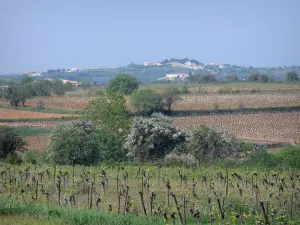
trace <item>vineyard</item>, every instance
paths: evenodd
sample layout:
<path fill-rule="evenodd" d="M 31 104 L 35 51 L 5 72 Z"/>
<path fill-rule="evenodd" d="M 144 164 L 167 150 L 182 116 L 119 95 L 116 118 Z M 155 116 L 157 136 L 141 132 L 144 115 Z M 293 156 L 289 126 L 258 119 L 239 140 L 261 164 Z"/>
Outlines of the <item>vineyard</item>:
<path fill-rule="evenodd" d="M 47 206 L 66 208 L 88 209 L 92 211 L 104 211 L 114 215 L 150 217 L 155 220 L 155 224 L 273 224 L 299 224 L 300 220 L 300 175 L 299 171 L 289 170 L 260 170 L 216 168 L 198 168 L 190 169 L 147 166 L 117 166 L 111 167 L 101 166 L 97 167 L 65 166 L 46 166 L 25 164 L 18 166 L 11 166 L 2 164 L 0 168 L 0 198 L 11 198 L 10 202 L 29 203 L 41 203 Z"/>
<path fill-rule="evenodd" d="M 194 129 L 203 125 L 207 125 L 220 128 L 238 137 L 243 139 L 272 141 L 279 142 L 292 142 L 300 140 L 300 112 L 289 112 L 285 113 L 261 113 L 251 114 L 229 115 L 201 116 L 179 117 L 174 117 L 173 119 L 174 123 L 180 127 L 187 129 Z"/>
<path fill-rule="evenodd" d="M 181 96 L 181 100 L 172 105 L 172 110 L 203 110 L 226 109 L 232 109 L 255 108 L 282 107 L 300 106 L 300 94 L 233 94 L 229 94 L 223 95 L 218 94 L 214 95 L 185 95 Z"/>
<path fill-rule="evenodd" d="M 172 110 L 204 110 L 227 109 L 259 108 L 278 107 L 287 107 L 300 106 L 300 94 L 282 94 L 278 93 L 266 94 L 241 94 L 201 94 L 181 95 L 180 97 L 181 99 L 172 105 Z M 95 97 L 80 97 L 58 96 L 54 97 L 45 97 L 44 100 L 46 108 L 59 108 L 77 110 L 83 110 L 87 106 L 88 102 Z M 26 105 L 32 107 L 36 107 L 39 98 L 29 99 L 26 103 Z M 131 108 L 130 103 L 129 97 L 126 97 L 128 107 Z M 5 104 L 6 102 L 2 100 L 0 103 Z"/>

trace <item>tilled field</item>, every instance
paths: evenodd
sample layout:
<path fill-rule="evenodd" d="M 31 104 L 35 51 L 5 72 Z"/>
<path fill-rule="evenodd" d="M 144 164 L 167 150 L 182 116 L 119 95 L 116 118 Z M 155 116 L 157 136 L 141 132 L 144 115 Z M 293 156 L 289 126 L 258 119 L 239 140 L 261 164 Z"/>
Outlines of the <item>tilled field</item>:
<path fill-rule="evenodd" d="M 14 110 L 15 109 L 0 108 L 0 119 L 4 119 L 29 118 L 41 118 L 60 117 L 64 117 L 77 116 L 75 115 L 65 114 L 47 113 L 43 113 L 30 111 Z"/>
<path fill-rule="evenodd" d="M 204 116 L 184 117 L 174 117 L 173 120 L 175 124 L 183 128 L 188 129 L 194 129 L 203 125 L 207 125 L 220 128 L 240 138 L 244 139 L 279 142 L 292 142 L 300 140 L 300 112 L 287 112 L 285 113 L 263 113 L 251 114 L 229 115 Z"/>
<path fill-rule="evenodd" d="M 28 137 L 26 138 L 27 144 L 27 149 L 32 150 L 39 150 L 43 151 L 48 145 L 50 140 L 50 136 L 48 135 L 37 135 L 39 136 L 34 136 Z"/>

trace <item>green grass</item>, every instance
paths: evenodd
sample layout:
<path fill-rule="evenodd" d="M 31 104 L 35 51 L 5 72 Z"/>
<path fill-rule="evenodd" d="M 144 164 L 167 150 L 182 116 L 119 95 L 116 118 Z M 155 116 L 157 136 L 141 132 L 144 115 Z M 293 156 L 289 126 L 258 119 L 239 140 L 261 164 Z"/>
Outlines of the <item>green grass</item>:
<path fill-rule="evenodd" d="M 34 220 L 41 219 L 50 219 L 50 220 L 54 219 L 60 223 L 57 224 L 84 225 L 88 224 L 93 225 L 103 224 L 110 225 L 152 225 L 150 224 L 164 225 L 166 224 L 162 218 L 136 216 L 132 215 L 125 216 L 107 212 L 92 210 L 83 209 L 61 208 L 48 207 L 48 206 L 44 204 L 32 203 L 25 203 L 2 197 L 0 199 L 0 215 L 20 215 L 29 216 L 34 218 Z M 45 223 L 50 225 L 52 223 Z"/>
<path fill-rule="evenodd" d="M 25 215 L 21 216 L 17 215 L 8 215 L 2 216 L 0 214 L 0 225 L 42 225 L 64 225 L 67 223 L 63 223 L 61 220 L 53 218 L 39 218 L 35 216 L 31 216 Z"/>
<path fill-rule="evenodd" d="M 76 110 L 60 108 L 46 108 L 41 110 L 37 110 L 36 107 L 27 106 L 23 107 L 22 106 L 14 107 L 7 104 L 0 104 L 0 108 L 5 108 L 17 110 L 30 111 L 32 111 L 44 113 L 49 113 L 66 114 L 79 114 L 77 115 L 83 114 L 83 111 L 81 110 Z"/>
<path fill-rule="evenodd" d="M 25 127 L 17 127 L 16 129 L 19 131 L 21 136 L 25 138 L 26 137 L 42 135 L 49 135 L 51 133 L 52 129 L 50 128 L 41 128 Z"/>
<path fill-rule="evenodd" d="M 77 120 L 83 118 L 79 116 L 78 117 L 70 116 L 67 117 L 57 117 L 39 118 L 23 118 L 5 119 L 0 119 L 0 122 L 52 122 L 69 121 Z"/>

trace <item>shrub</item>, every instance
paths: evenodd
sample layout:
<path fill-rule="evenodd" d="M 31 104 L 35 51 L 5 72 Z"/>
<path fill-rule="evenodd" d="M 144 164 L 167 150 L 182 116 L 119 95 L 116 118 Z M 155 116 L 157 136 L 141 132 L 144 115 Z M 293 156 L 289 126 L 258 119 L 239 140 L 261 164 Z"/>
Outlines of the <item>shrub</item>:
<path fill-rule="evenodd" d="M 140 115 L 146 116 L 150 116 L 152 113 L 161 111 L 163 106 L 162 96 L 155 92 L 154 90 L 148 88 L 146 89 L 138 89 L 134 91 L 130 99 L 131 104 L 135 110 L 136 113 Z"/>
<path fill-rule="evenodd" d="M 158 159 L 162 158 L 178 145 L 183 144 L 186 140 L 186 133 L 173 125 L 171 119 L 159 113 L 155 113 L 149 118 L 135 118 L 134 122 L 132 126 L 131 131 L 126 140 L 124 146 L 128 151 L 128 156 L 140 162 L 145 161 L 149 161 Z"/>
<path fill-rule="evenodd" d="M 79 121 L 69 124 L 64 124 L 58 125 L 51 135 L 50 142 L 47 152 L 48 159 L 52 160 L 56 163 L 61 164 L 81 164 L 88 165 L 95 164 L 99 161 L 101 156 L 100 152 L 99 139 L 96 132 L 95 128 L 90 122 L 84 121 Z"/>
<path fill-rule="evenodd" d="M 194 155 L 199 161 L 205 162 L 211 165 L 216 159 L 220 158 L 233 157 L 237 156 L 240 151 L 241 153 L 241 145 L 238 139 L 231 135 L 225 132 L 206 126 L 202 126 L 197 130 L 193 133 L 189 141 L 188 147 L 188 151 Z"/>
<path fill-rule="evenodd" d="M 18 131 L 16 128 L 5 126 L 0 126 L 0 159 L 6 159 L 10 154 L 12 158 L 14 153 L 15 154 L 23 151 L 26 150 L 25 145 L 26 145 L 26 141 L 23 140 Z"/>
<path fill-rule="evenodd" d="M 167 166 L 180 166 L 193 167 L 198 165 L 198 162 L 196 158 L 191 154 L 190 153 L 186 154 L 180 154 L 173 152 L 165 156 L 164 161 Z"/>
<path fill-rule="evenodd" d="M 21 158 L 18 154 L 14 153 L 10 153 L 6 158 L 5 162 L 11 164 L 16 164 L 18 165 L 22 163 L 22 159 Z"/>

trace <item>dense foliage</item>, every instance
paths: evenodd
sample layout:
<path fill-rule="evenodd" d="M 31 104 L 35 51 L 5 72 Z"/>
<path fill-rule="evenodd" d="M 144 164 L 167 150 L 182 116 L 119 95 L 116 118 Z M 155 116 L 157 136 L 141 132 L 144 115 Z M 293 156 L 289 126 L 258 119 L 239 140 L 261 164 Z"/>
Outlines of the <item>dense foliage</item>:
<path fill-rule="evenodd" d="M 188 151 L 192 153 L 199 161 L 206 162 L 210 165 L 218 158 L 223 158 L 230 157 L 234 156 L 241 151 L 241 145 L 237 139 L 233 136 L 225 132 L 205 126 L 203 126 L 195 131 L 194 131 L 189 142 L 188 147 Z"/>
<path fill-rule="evenodd" d="M 299 80 L 299 79 L 296 72 L 288 72 L 286 76 L 286 81 L 289 82 L 294 82 Z"/>
<path fill-rule="evenodd" d="M 130 102 L 133 107 L 135 111 L 138 115 L 149 116 L 153 113 L 161 111 L 163 106 L 162 97 L 161 95 L 157 93 L 153 90 L 148 88 L 144 89 L 138 89 L 134 91 L 130 99 Z"/>
<path fill-rule="evenodd" d="M 47 152 L 47 156 L 49 160 L 53 160 L 56 164 L 82 164 L 87 165 L 96 164 L 101 159 L 99 141 L 95 128 L 91 123 L 84 121 L 79 121 L 72 123 L 66 124 L 62 124 L 58 125 L 51 135 L 50 142 Z"/>
<path fill-rule="evenodd" d="M 137 89 L 139 84 L 136 78 L 128 74 L 118 74 L 115 78 L 110 80 L 107 89 L 108 91 L 119 92 L 126 95 L 130 94 L 135 90 Z"/>
<path fill-rule="evenodd" d="M 173 125 L 170 118 L 166 117 L 159 113 L 155 113 L 149 118 L 135 118 L 132 126 L 130 134 L 128 136 L 124 145 L 128 152 L 128 156 L 132 158 L 137 161 L 147 161 L 162 158 L 177 146 L 185 142 L 186 140 L 186 133 Z"/>
<path fill-rule="evenodd" d="M 10 155 L 22 152 L 26 149 L 25 147 L 26 143 L 22 138 L 19 133 L 17 129 L 12 127 L 4 126 L 0 126 L 0 159 L 5 159 Z"/>
<path fill-rule="evenodd" d="M 90 101 L 87 107 L 86 114 L 87 118 L 91 120 L 98 127 L 102 130 L 108 133 L 116 135 L 122 135 L 120 136 L 126 135 L 129 129 L 131 124 L 132 116 L 131 112 L 126 108 L 126 101 L 123 95 L 113 92 L 109 92 L 105 94 Z"/>

